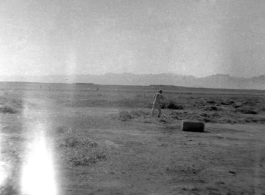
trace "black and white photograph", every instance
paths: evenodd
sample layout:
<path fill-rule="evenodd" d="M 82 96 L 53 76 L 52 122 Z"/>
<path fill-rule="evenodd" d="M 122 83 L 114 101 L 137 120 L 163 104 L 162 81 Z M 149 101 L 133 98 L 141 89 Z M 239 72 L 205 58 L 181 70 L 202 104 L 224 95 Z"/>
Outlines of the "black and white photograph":
<path fill-rule="evenodd" d="M 265 0 L 0 0 L 0 195 L 265 195 Z"/>

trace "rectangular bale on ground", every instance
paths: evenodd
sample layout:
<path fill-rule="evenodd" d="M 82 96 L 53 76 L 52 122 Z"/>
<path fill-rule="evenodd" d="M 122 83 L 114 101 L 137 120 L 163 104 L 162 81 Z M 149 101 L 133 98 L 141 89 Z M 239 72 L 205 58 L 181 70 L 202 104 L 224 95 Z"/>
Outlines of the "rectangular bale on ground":
<path fill-rule="evenodd" d="M 182 123 L 182 128 L 181 126 L 182 131 L 198 132 L 204 132 L 205 124 L 203 122 L 193 121 L 183 120 Z"/>

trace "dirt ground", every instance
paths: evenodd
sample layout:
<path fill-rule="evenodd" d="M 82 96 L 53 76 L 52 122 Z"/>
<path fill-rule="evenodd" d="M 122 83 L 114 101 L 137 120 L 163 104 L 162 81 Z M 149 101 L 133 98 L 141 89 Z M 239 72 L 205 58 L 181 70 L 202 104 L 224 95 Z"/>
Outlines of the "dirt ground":
<path fill-rule="evenodd" d="M 118 194 L 123 195 L 180 195 L 184 194 L 221 195 L 260 195 L 265 194 L 265 91 L 210 90 L 167 87 L 103 86 L 99 86 L 99 91 L 95 90 L 95 86 L 80 85 L 38 84 L 13 84 L 1 83 L 0 88 L 0 194 L 5 195 L 9 194 L 36 195 L 48 194 L 53 195 L 110 195 Z M 161 87 L 164 91 L 165 100 L 163 104 L 162 117 L 160 118 L 150 116 L 153 94 Z M 197 132 L 185 132 L 181 130 L 181 121 L 187 119 L 205 122 L 205 131 L 201 133 Z"/>

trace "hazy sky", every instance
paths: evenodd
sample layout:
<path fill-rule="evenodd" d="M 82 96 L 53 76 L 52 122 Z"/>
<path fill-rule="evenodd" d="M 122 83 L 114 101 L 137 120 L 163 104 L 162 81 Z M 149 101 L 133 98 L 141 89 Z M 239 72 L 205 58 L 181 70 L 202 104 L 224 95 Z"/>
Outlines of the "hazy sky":
<path fill-rule="evenodd" d="M 265 0 L 259 0 L 1 0 L 0 7 L 0 75 L 38 75 L 61 74 L 103 74 L 108 72 L 119 73 L 125 72 L 138 73 L 171 73 L 200 76 L 206 76 L 219 73 L 245 77 L 265 75 Z"/>

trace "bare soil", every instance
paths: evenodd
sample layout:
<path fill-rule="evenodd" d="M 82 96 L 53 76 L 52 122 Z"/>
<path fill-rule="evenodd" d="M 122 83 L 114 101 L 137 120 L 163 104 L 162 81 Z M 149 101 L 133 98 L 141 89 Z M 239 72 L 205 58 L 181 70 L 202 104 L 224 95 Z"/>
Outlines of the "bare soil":
<path fill-rule="evenodd" d="M 265 100 L 265 92 L 261 91 L 217 90 L 200 90 L 184 88 L 163 87 L 165 99 L 161 118 L 150 116 L 153 94 L 158 90 L 153 87 L 115 86 L 100 86 L 97 93 L 96 87 L 56 84 L 15 84 L 1 83 L 0 88 L 0 161 L 0 194 L 31 194 L 23 191 L 23 175 L 30 173 L 23 171 L 28 161 L 28 157 L 38 145 L 34 145 L 36 139 L 38 144 L 45 136 L 45 147 L 52 157 L 54 174 L 41 172 L 48 167 L 48 162 L 34 161 L 37 167 L 36 174 L 32 176 L 30 182 L 36 182 L 39 194 L 50 186 L 48 181 L 53 181 L 57 192 L 47 194 L 74 195 L 112 195 L 117 194 L 134 195 L 177 195 L 181 194 L 238 195 L 260 195 L 265 194 Z M 205 133 L 181 131 L 181 123 L 183 119 L 187 119 L 205 122 Z M 39 158 L 46 155 L 44 151 L 38 150 Z M 30 168 L 35 168 L 33 163 Z"/>

